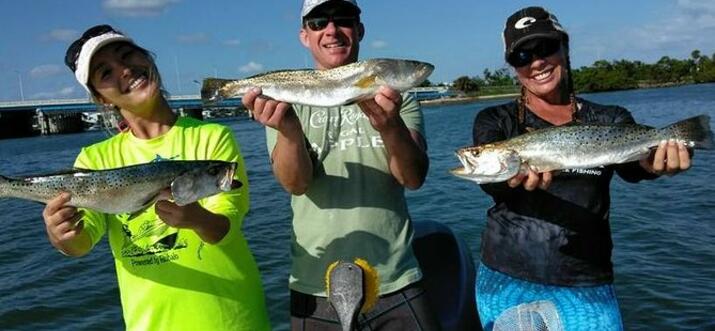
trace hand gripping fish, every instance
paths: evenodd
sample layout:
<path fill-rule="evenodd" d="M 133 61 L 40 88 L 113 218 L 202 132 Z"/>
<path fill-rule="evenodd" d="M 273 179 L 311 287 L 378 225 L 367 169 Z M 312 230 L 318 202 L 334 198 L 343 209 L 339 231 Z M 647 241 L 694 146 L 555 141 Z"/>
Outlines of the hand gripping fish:
<path fill-rule="evenodd" d="M 216 102 L 226 98 L 240 97 L 252 87 L 260 87 L 264 96 L 277 100 L 295 104 L 314 106 L 330 107 L 353 103 L 374 97 L 380 86 L 385 85 L 403 92 L 422 83 L 432 72 L 434 68 L 431 64 L 417 61 L 394 59 L 371 59 L 324 70 L 284 70 L 268 72 L 240 80 L 233 80 L 210 78 L 204 80 L 201 92 L 202 99 L 206 102 Z"/>
<path fill-rule="evenodd" d="M 713 149 L 715 145 L 709 123 L 710 119 L 708 115 L 700 115 L 658 129 L 642 125 L 630 124 L 601 125 L 597 124 L 575 125 L 552 127 L 534 131 L 503 141 L 472 147 L 468 147 L 457 150 L 456 154 L 463 166 L 451 170 L 452 175 L 473 181 L 479 184 L 505 181 L 521 172 L 527 172 L 529 167 L 536 172 L 544 172 L 563 169 L 585 169 L 605 165 L 625 163 L 638 160 L 644 157 L 663 140 L 673 139 L 684 142 L 687 147 L 698 149 Z"/>
<path fill-rule="evenodd" d="M 170 187 L 174 202 L 178 205 L 185 205 L 214 194 L 240 187 L 241 183 L 232 179 L 237 164 L 223 161 L 161 161 L 107 170 L 79 170 L 43 176 L 33 176 L 14 179 L 0 176 L 0 198 L 7 197 L 24 199 L 45 203 L 63 192 L 71 193 L 71 199 L 67 205 L 91 209 L 97 211 L 112 214 L 133 213 L 149 206 L 159 199 L 161 191 Z"/>

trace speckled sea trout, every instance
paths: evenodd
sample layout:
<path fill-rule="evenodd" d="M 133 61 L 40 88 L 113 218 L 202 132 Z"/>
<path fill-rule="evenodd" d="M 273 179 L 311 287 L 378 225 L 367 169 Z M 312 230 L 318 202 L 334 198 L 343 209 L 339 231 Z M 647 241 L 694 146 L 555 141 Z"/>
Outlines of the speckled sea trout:
<path fill-rule="evenodd" d="M 0 176 L 0 198 L 7 197 L 24 199 L 45 203 L 63 192 L 71 193 L 71 200 L 67 205 L 86 208 L 110 214 L 133 213 L 151 205 L 159 198 L 163 189 L 170 188 L 173 197 L 160 197 L 164 198 L 172 198 L 177 205 L 185 205 L 205 197 L 240 187 L 241 183 L 232 179 L 237 164 L 223 161 L 161 161 L 107 170 L 74 170 L 69 172 L 40 176 L 33 176 L 21 178 L 9 178 Z"/>
<path fill-rule="evenodd" d="M 264 96 L 277 100 L 290 103 L 314 106 L 330 107 L 353 103 L 373 97 L 380 86 L 385 85 L 403 92 L 422 83 L 431 73 L 434 68 L 431 64 L 417 61 L 394 59 L 370 59 L 327 70 L 289 70 L 273 71 L 239 80 L 233 80 L 210 78 L 204 80 L 201 92 L 202 100 L 209 102 L 215 102 L 227 98 L 240 97 L 252 87 L 260 87 Z"/>
<path fill-rule="evenodd" d="M 699 149 L 713 149 L 714 145 L 709 116 L 700 115 L 658 129 L 641 125 L 571 125 L 547 128 L 530 132 L 507 140 L 473 147 L 468 147 L 457 150 L 456 155 L 463 166 L 451 170 L 452 175 L 481 184 L 505 181 L 521 172 L 526 172 L 530 168 L 537 172 L 544 172 L 563 169 L 586 169 L 605 165 L 625 163 L 641 159 L 662 141 L 673 139 L 684 142 L 687 147 Z"/>

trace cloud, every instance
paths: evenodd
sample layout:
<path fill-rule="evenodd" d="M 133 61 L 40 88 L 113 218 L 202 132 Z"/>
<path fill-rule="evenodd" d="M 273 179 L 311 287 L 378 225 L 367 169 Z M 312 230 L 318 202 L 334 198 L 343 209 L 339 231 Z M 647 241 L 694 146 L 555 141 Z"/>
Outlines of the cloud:
<path fill-rule="evenodd" d="M 30 76 L 33 78 L 45 78 L 58 75 L 63 73 L 62 67 L 58 65 L 50 64 L 46 64 L 37 66 L 30 70 Z"/>
<path fill-rule="evenodd" d="M 611 60 L 622 59 L 639 60 L 649 63 L 657 62 L 663 55 L 678 58 L 689 57 L 693 50 L 698 49 L 709 55 L 715 48 L 715 41 L 712 37 L 715 33 L 715 1 L 709 0 L 677 0 L 669 3 L 660 10 L 660 14 L 649 19 L 648 23 L 644 23 L 640 25 L 632 25 L 606 33 L 591 28 L 571 29 L 574 48 L 571 55 L 575 67 L 592 64 L 595 60 Z"/>
<path fill-rule="evenodd" d="M 682 11 L 694 16 L 703 15 L 712 15 L 715 10 L 715 3 L 711 0 L 678 0 L 677 5 Z"/>
<path fill-rule="evenodd" d="M 263 70 L 263 65 L 252 61 L 247 64 L 240 67 L 239 70 L 240 71 L 245 73 L 258 72 Z"/>
<path fill-rule="evenodd" d="M 676 6 L 676 10 L 654 23 L 635 29 L 631 35 L 632 40 L 638 48 L 657 51 L 682 50 L 688 52 L 695 48 L 704 47 L 708 48 L 715 47 L 715 43 L 712 37 L 715 33 L 715 2 L 708 0 L 678 0 Z"/>
<path fill-rule="evenodd" d="M 79 32 L 75 30 L 71 29 L 54 29 L 49 32 L 45 37 L 47 40 L 65 42 L 70 42 L 75 40 L 79 36 Z"/>
<path fill-rule="evenodd" d="M 177 36 L 177 41 L 181 43 L 188 44 L 199 44 L 206 43 L 210 40 L 209 36 L 205 33 L 201 32 L 197 33 L 181 35 Z"/>
<path fill-rule="evenodd" d="M 170 5 L 180 2 L 177 0 L 105 0 L 103 4 L 106 11 L 122 16 L 130 16 L 134 17 L 141 16 L 156 16 L 165 12 Z"/>
<path fill-rule="evenodd" d="M 374 49 L 383 49 L 388 47 L 388 43 L 386 41 L 380 40 L 375 40 L 371 42 L 370 46 Z"/>
<path fill-rule="evenodd" d="M 56 91 L 34 93 L 31 97 L 31 99 L 51 99 L 64 98 L 75 95 L 76 87 L 64 87 Z"/>
<path fill-rule="evenodd" d="M 239 46 L 240 44 L 240 40 L 238 39 L 228 39 L 230 40 L 225 40 L 223 43 L 223 45 L 228 46 Z"/>

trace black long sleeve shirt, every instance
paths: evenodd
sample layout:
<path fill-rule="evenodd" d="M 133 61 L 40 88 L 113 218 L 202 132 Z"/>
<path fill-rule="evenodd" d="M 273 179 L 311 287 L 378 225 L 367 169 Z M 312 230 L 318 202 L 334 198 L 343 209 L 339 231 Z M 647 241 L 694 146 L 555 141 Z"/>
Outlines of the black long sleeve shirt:
<path fill-rule="evenodd" d="M 481 261 L 491 268 L 518 278 L 540 283 L 565 286 L 589 286 L 613 283 L 613 274 L 611 258 L 612 244 L 609 222 L 610 194 L 610 182 L 615 172 L 626 181 L 633 182 L 658 177 L 648 173 L 636 162 L 586 169 L 565 169 L 555 176 L 547 190 L 526 191 L 523 187 L 510 188 L 505 182 L 481 185 L 482 189 L 494 199 L 495 205 L 488 210 L 486 226 L 482 236 Z M 513 102 L 485 109 L 476 115 L 473 131 L 474 144 L 478 145 L 507 139 L 525 133 L 526 127 L 537 129 L 554 126 L 526 110 L 524 124 L 517 124 L 517 102 Z M 581 99 L 576 99 L 580 106 L 574 117 L 582 123 L 634 123 L 634 119 L 626 109 L 616 106 L 604 106 Z"/>

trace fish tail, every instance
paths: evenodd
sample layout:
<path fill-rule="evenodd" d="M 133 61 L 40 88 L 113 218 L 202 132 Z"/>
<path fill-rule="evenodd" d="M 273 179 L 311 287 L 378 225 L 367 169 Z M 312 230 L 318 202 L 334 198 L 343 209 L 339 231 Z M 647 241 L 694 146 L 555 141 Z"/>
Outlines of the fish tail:
<path fill-rule="evenodd" d="M 701 149 L 711 149 L 715 148 L 715 144 L 710 126 L 710 117 L 707 115 L 701 115 L 694 117 L 677 122 L 659 130 L 667 137 L 686 141 L 686 143 L 690 143 L 690 147 Z"/>
<path fill-rule="evenodd" d="M 234 81 L 227 79 L 211 78 L 207 78 L 203 80 L 201 92 L 201 96 L 202 100 L 206 103 L 213 103 L 218 102 L 226 98 L 230 97 L 224 92 L 222 88 L 229 83 Z"/>

